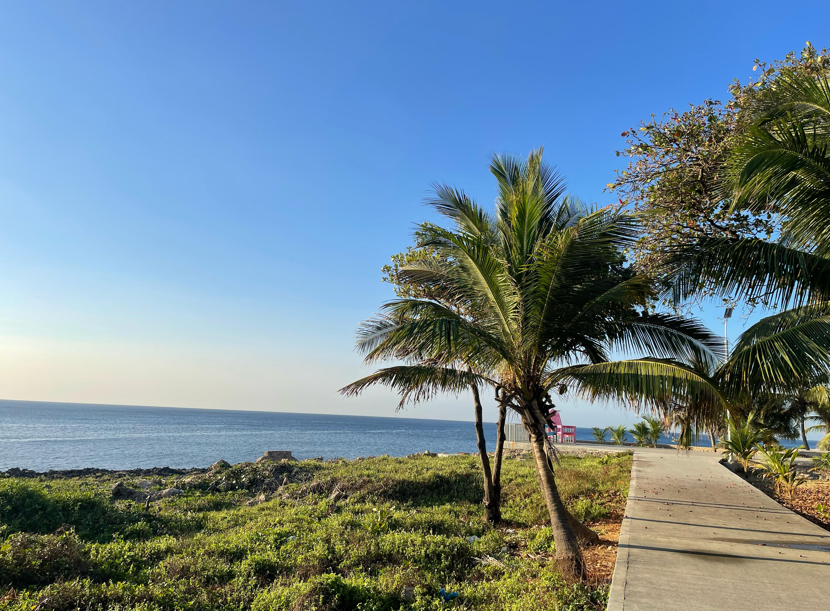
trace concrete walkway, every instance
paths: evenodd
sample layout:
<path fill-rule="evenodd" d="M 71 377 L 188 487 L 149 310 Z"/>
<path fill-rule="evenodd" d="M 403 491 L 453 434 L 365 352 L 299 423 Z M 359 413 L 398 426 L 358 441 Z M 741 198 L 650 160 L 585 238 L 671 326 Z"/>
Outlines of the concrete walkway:
<path fill-rule="evenodd" d="M 621 532 L 609 603 L 608 611 L 695 610 L 737 610 L 830 609 L 830 533 L 784 508 L 717 462 L 721 454 L 697 452 L 679 454 L 675 451 L 636 449 L 630 491 Z"/>

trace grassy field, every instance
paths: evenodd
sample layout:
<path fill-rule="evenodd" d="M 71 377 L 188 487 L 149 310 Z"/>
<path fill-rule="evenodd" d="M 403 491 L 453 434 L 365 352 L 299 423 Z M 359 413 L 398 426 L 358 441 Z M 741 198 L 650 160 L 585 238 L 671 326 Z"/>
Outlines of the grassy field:
<path fill-rule="evenodd" d="M 505 525 L 491 529 L 482 519 L 480 466 L 475 455 L 444 458 L 375 458 L 359 461 L 244 464 L 212 472 L 158 477 L 107 473 L 73 478 L 0 477 L 0 597 L 0 609 L 301 610 L 564 609 L 604 609 L 608 584 L 569 584 L 555 572 L 551 559 L 553 540 L 530 459 L 507 459 L 503 470 Z M 565 502 L 582 519 L 596 522 L 621 517 L 628 489 L 631 458 L 627 456 L 563 458 L 557 476 Z M 146 504 L 111 499 L 110 490 L 118 480 L 135 489 L 140 480 L 150 480 L 154 491 L 176 486 L 185 493 Z M 442 588 L 459 596 L 446 603 L 439 594 Z"/>

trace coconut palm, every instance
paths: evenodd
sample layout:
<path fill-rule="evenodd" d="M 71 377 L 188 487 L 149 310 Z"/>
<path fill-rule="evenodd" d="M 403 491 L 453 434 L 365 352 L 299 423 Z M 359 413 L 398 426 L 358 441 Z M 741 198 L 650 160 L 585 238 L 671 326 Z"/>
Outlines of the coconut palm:
<path fill-rule="evenodd" d="M 620 425 L 616 427 L 609 427 L 608 429 L 611 437 L 611 441 L 613 445 L 624 445 L 626 441 L 627 430 L 624 425 Z"/>
<path fill-rule="evenodd" d="M 479 456 L 482 468 L 484 495 L 483 502 L 487 521 L 495 524 L 501 522 L 501 469 L 505 437 L 506 407 L 505 398 L 499 386 L 494 389 L 499 411 L 497 424 L 496 443 L 492 464 L 488 455 L 483 423 L 483 409 L 478 385 L 472 382 L 469 389 L 472 395 L 474 408 L 474 425 Z M 410 247 L 406 252 L 392 256 L 393 265 L 384 266 L 384 281 L 393 285 L 396 295 L 401 298 L 415 298 L 435 301 L 452 310 L 473 324 L 476 322 L 476 312 L 465 311 L 463 304 L 454 299 L 454 295 L 443 290 L 442 286 L 429 283 L 421 284 L 400 274 L 400 269 L 406 267 L 416 261 L 422 262 L 428 260 L 437 265 L 448 265 L 452 263 L 444 259 L 434 249 L 426 248 L 415 250 Z M 416 376 L 410 380 L 410 388 L 398 388 L 404 398 L 399 405 L 399 409 L 403 407 L 408 397 L 419 391 L 430 392 L 430 385 L 435 376 L 430 377 Z M 424 371 L 431 368 L 435 375 L 441 374 L 441 366 L 429 357 L 417 364 Z M 470 363 L 469 367 L 474 367 L 476 363 Z"/>
<path fill-rule="evenodd" d="M 499 185 L 495 216 L 487 213 L 460 190 L 438 185 L 432 206 L 453 223 L 451 229 L 427 224 L 420 226 L 421 245 L 439 252 L 438 259 L 417 261 L 399 272 L 417 284 L 437 286 L 464 311 L 477 313 L 474 321 L 434 299 L 400 299 L 385 304 L 379 314 L 360 325 L 357 346 L 370 364 L 395 359 L 405 363 L 383 369 L 342 389 L 345 394 L 357 394 L 370 385 L 383 384 L 401 392 L 404 400 L 420 400 L 441 392 L 456 392 L 478 383 L 502 388 L 510 409 L 518 413 L 530 437 L 540 487 L 547 506 L 556 545 L 556 560 L 563 571 L 583 574 L 584 567 L 576 536 L 580 526 L 564 507 L 557 489 L 545 428 L 547 412 L 553 407 L 552 393 L 575 392 L 590 398 L 614 398 L 629 401 L 653 401 L 662 396 L 681 396 L 697 392 L 719 396 L 708 380 L 683 363 L 697 357 L 715 363 L 721 342 L 695 321 L 647 309 L 655 295 L 652 281 L 624 266 L 623 251 L 636 238 L 636 218 L 614 209 L 589 209 L 566 195 L 561 178 L 542 162 L 542 150 L 537 150 L 524 162 L 509 156 L 494 156 L 490 168 Z M 647 358 L 609 362 L 611 351 L 646 353 Z"/>
<path fill-rule="evenodd" d="M 739 462 L 744 472 L 748 471 L 750 461 L 757 451 L 757 447 L 766 440 L 766 431 L 763 427 L 759 427 L 755 419 L 754 411 L 741 421 L 735 416 L 731 416 L 728 423 L 729 433 L 727 437 L 721 440 L 720 445 L 730 455 Z"/>
<path fill-rule="evenodd" d="M 826 450 L 830 449 L 830 388 L 825 384 L 821 384 L 814 387 L 807 392 L 807 397 L 811 404 L 811 413 L 806 417 L 806 421 L 818 423 L 807 427 L 805 434 L 806 438 L 806 432 L 821 432 L 826 434 L 819 442 L 817 447 L 822 450 Z"/>
<path fill-rule="evenodd" d="M 652 416 L 645 416 L 644 419 L 649 428 L 647 439 L 652 447 L 657 447 L 660 438 L 666 430 L 664 419 Z"/>
<path fill-rule="evenodd" d="M 803 390 L 788 398 L 788 405 L 785 412 L 795 426 L 796 432 L 800 434 L 803 446 L 806 450 L 810 449 L 809 443 L 806 437 L 806 421 L 814 407 L 810 397 L 810 390 Z"/>
<path fill-rule="evenodd" d="M 592 434 L 595 439 L 598 443 L 605 443 L 605 438 L 608 432 L 608 427 L 604 428 L 594 427 L 592 429 Z"/>
<path fill-rule="evenodd" d="M 724 405 L 719 397 L 713 397 L 711 393 L 695 393 L 688 396 L 674 397 L 667 397 L 660 401 L 655 411 L 659 414 L 661 423 L 669 423 L 677 432 L 679 449 L 689 449 L 698 438 L 701 432 L 705 432 L 710 436 L 713 450 L 715 449 L 714 431 L 725 430 L 727 413 L 723 409 Z M 694 359 L 688 364 L 702 376 L 712 380 L 713 384 L 717 384 L 718 380 L 715 375 L 717 370 L 712 363 L 704 360 Z M 731 403 L 726 405 L 731 408 Z"/>
<path fill-rule="evenodd" d="M 641 421 L 634 424 L 628 432 L 632 435 L 637 445 L 643 447 L 649 445 L 651 431 L 648 422 Z"/>
<path fill-rule="evenodd" d="M 724 198 L 732 209 L 756 214 L 775 213 L 782 219 L 779 240 L 725 238 L 700 240 L 695 246 L 677 251 L 668 274 L 677 302 L 703 288 L 717 290 L 732 296 L 786 310 L 765 318 L 748 329 L 736 344 L 728 365 L 719 373 L 725 389 L 740 392 L 750 389 L 770 395 L 793 395 L 824 380 L 830 367 L 830 82 L 824 77 L 789 74 L 776 81 L 776 85 L 758 97 L 750 112 L 757 120 L 746 129 L 729 157 L 729 178 L 724 183 Z"/>

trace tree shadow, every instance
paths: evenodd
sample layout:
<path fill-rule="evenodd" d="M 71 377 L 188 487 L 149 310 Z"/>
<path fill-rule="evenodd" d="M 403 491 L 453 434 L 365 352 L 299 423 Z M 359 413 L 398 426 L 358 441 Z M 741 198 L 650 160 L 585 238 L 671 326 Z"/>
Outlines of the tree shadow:
<path fill-rule="evenodd" d="M 483 496 L 483 483 L 480 476 L 462 473 L 444 474 L 435 473 L 424 479 L 403 480 L 397 479 L 390 482 L 375 492 L 377 496 L 386 501 L 405 504 L 417 507 L 428 507 L 460 502 L 468 502 L 474 504 L 481 504 Z"/>

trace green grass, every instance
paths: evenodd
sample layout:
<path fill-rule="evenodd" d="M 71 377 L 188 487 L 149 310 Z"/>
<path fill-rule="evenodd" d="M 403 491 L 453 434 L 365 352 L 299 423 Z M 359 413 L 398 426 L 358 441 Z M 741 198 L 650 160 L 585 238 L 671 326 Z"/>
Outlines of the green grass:
<path fill-rule="evenodd" d="M 530 460 L 506 460 L 503 473 L 505 525 L 495 530 L 484 523 L 479 466 L 475 457 L 397 459 L 385 457 L 356 462 L 240 465 L 219 474 L 207 474 L 188 480 L 172 477 L 156 481 L 156 487 L 184 487 L 185 495 L 144 506 L 125 501 L 111 502 L 109 492 L 116 476 L 51 480 L 0 478 L 0 589 L 17 591 L 0 604 L 0 609 L 30 609 L 42 600 L 41 609 L 82 610 L 309 610 L 550 609 L 604 609 L 608 589 L 570 583 L 558 575 L 552 564 L 553 540 Z M 631 456 L 596 458 L 565 457 L 556 473 L 564 501 L 582 519 L 590 520 L 621 513 L 628 490 Z M 437 595 L 441 587 L 460 596 L 446 604 Z M 250 507 L 244 504 L 262 493 L 270 500 Z M 404 588 L 414 588 L 414 600 L 404 601 Z M 328 499 L 336 489 L 344 496 L 338 503 Z M 139 478 L 126 478 L 128 486 Z"/>

